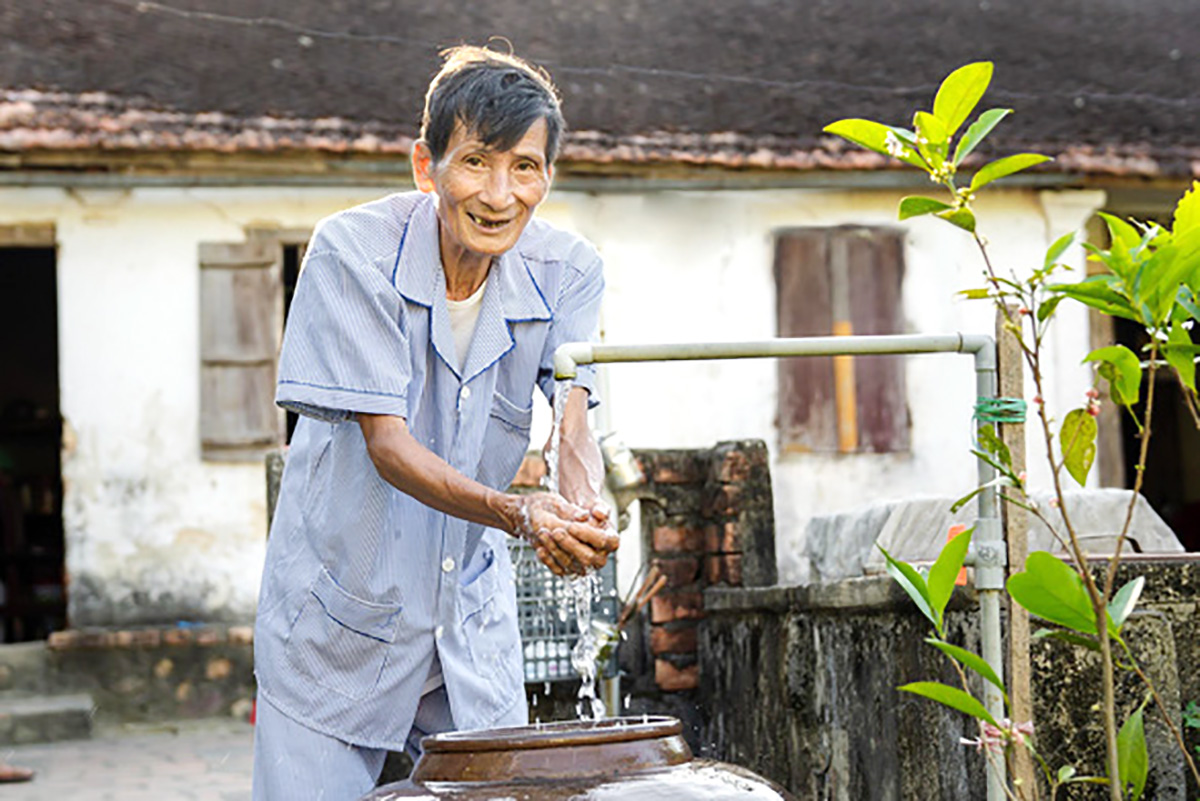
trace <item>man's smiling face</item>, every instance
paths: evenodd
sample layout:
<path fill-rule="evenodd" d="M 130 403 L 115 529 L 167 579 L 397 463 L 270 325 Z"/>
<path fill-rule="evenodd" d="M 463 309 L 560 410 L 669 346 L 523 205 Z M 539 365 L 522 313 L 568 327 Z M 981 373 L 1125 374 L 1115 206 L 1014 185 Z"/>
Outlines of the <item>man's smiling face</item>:
<path fill-rule="evenodd" d="M 433 165 L 427 149 L 417 155 L 416 172 L 418 188 L 437 194 L 441 250 L 444 263 L 449 256 L 484 257 L 499 256 L 513 247 L 531 218 L 534 210 L 548 193 L 552 169 L 546 162 L 547 129 L 543 119 L 533 123 L 523 136 L 510 150 L 498 150 L 486 145 L 460 123 L 456 124 L 441 161 Z"/>

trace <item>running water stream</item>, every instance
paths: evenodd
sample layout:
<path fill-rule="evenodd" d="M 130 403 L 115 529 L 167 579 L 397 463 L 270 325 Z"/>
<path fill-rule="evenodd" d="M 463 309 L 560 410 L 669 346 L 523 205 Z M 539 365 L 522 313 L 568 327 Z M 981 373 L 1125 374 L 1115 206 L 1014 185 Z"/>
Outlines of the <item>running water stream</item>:
<path fill-rule="evenodd" d="M 590 568 L 583 576 L 571 576 L 566 579 L 575 616 L 579 637 L 571 652 L 571 664 L 582 680 L 576 709 L 580 720 L 601 720 L 605 714 L 605 706 L 596 694 L 597 659 L 603 645 L 592 626 L 592 609 L 595 595 L 599 585 L 599 576 Z M 561 426 L 571 385 L 570 380 L 560 380 L 555 383 L 552 433 L 547 458 L 546 490 L 553 493 L 559 493 L 559 467 L 561 444 Z"/>

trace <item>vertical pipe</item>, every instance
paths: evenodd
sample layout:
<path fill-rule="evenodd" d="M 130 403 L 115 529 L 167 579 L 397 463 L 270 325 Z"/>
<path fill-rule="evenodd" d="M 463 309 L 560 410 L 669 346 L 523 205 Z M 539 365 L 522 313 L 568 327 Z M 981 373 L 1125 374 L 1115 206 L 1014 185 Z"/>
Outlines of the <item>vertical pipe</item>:
<path fill-rule="evenodd" d="M 1001 631 L 1001 595 L 1004 585 L 1006 555 L 998 512 L 997 491 L 994 486 L 989 486 L 978 495 L 978 517 L 974 539 L 976 557 L 975 564 L 975 580 L 980 604 L 981 648 L 983 658 L 999 675 L 1003 675 L 1004 665 Z M 997 388 L 996 344 L 989 339 L 975 354 L 976 392 L 979 399 L 995 399 Z M 989 761 L 987 775 L 987 801 L 1000 801 L 1005 798 L 1006 771 L 1003 756 Z M 1005 717 L 1003 697 L 999 689 L 984 681 L 984 705 L 997 721 Z M 982 460 L 977 460 L 979 485 L 987 485 L 996 478 L 994 467 Z"/>

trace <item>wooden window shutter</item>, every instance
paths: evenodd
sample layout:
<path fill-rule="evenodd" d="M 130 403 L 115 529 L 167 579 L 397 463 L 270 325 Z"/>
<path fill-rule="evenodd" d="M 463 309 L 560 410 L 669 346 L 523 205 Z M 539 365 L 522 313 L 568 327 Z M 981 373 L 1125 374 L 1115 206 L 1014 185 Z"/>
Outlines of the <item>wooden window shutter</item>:
<path fill-rule="evenodd" d="M 201 314 L 201 409 L 200 432 L 203 458 L 211 460 L 259 461 L 265 452 L 283 442 L 283 412 L 274 405 L 278 353 L 281 341 L 282 319 L 281 245 L 277 239 L 256 236 L 244 243 L 202 243 L 200 247 Z"/>
<path fill-rule="evenodd" d="M 901 233 L 886 229 L 848 227 L 799 229 L 783 232 L 777 237 L 775 267 L 778 331 L 782 337 L 901 333 L 904 329 L 901 290 L 903 275 L 903 242 Z M 861 356 L 857 357 L 813 357 L 780 360 L 778 416 L 781 444 L 785 450 L 828 452 L 895 452 L 909 449 L 909 426 L 903 356 Z"/>
<path fill-rule="evenodd" d="M 831 294 L 827 235 L 823 229 L 801 229 L 781 234 L 776 241 L 775 268 L 778 335 L 783 337 L 828 336 L 832 330 Z M 785 449 L 808 451 L 833 451 L 837 450 L 833 363 L 830 357 L 803 357 L 778 360 L 779 387 L 778 420 L 781 442 Z"/>

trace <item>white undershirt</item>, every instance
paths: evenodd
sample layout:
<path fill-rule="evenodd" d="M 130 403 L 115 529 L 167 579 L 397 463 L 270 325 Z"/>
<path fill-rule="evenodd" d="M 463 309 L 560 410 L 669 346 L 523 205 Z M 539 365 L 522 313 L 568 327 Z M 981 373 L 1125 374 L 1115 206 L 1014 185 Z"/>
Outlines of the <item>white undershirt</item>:
<path fill-rule="evenodd" d="M 462 372 L 481 308 L 487 278 L 470 297 L 463 300 L 446 300 L 455 348 L 455 356 L 459 372 Z M 435 648 L 434 658 L 427 678 L 422 689 L 422 697 L 442 686 L 444 682 L 440 660 Z"/>
<path fill-rule="evenodd" d="M 476 291 L 469 297 L 463 300 L 452 300 L 447 298 L 446 302 L 455 345 L 457 365 L 460 372 L 463 370 L 467 353 L 472 339 L 482 304 L 482 300 L 487 283 L 486 277 Z"/>

